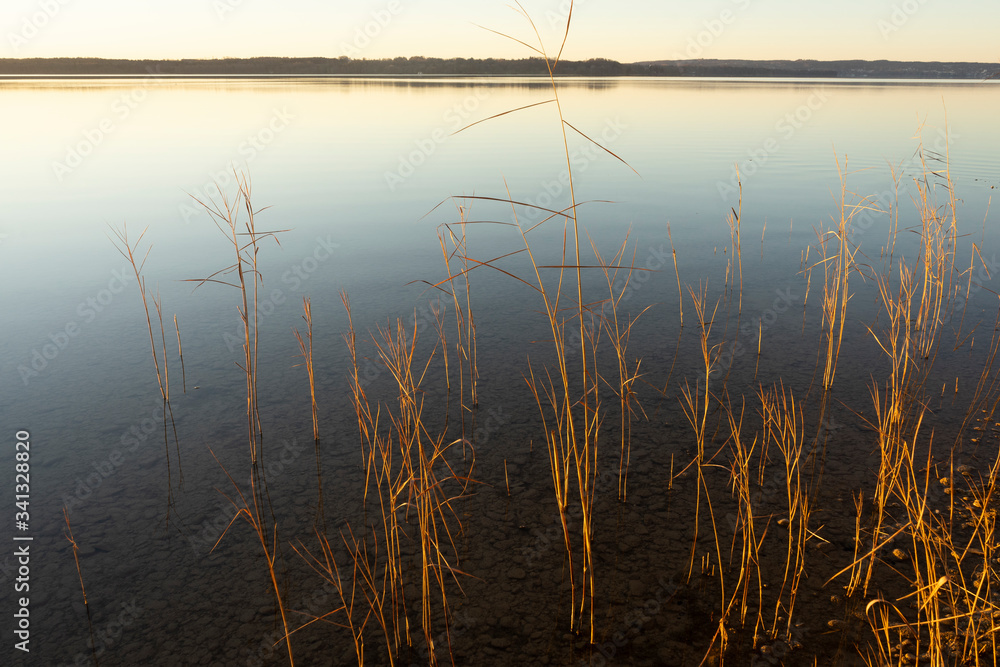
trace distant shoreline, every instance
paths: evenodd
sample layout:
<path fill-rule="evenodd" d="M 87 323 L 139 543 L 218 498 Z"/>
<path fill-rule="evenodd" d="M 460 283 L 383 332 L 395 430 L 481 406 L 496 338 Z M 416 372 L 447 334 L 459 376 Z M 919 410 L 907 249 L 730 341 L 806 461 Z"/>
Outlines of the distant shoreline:
<path fill-rule="evenodd" d="M 134 60 L 89 58 L 58 58 L 0 59 L 0 79 L 43 78 L 162 78 L 235 79 L 258 78 L 375 78 L 438 79 L 478 77 L 548 77 L 548 69 L 543 59 L 446 59 L 417 57 L 374 60 L 339 58 L 283 58 L 262 57 L 234 59 Z M 556 77 L 616 78 L 621 77 L 722 78 L 820 78 L 827 79 L 986 80 L 1000 77 L 1000 64 L 980 63 L 910 62 L 847 60 L 843 61 L 783 60 L 758 61 L 746 60 L 686 60 L 643 62 L 627 64 L 605 59 L 591 59 L 584 61 L 560 61 L 555 70 Z"/>
<path fill-rule="evenodd" d="M 544 75 L 470 74 L 442 75 L 354 74 L 172 74 L 155 76 L 131 74 L 0 74 L 0 82 L 33 81 L 88 81 L 110 80 L 133 81 L 189 81 L 318 80 L 352 80 L 379 79 L 389 81 L 438 81 L 484 79 L 538 79 L 548 86 L 548 77 Z M 818 81 L 849 84 L 854 83 L 911 84 L 915 83 L 938 84 L 966 84 L 989 83 L 1000 84 L 1000 79 L 950 77 L 946 78 L 919 77 L 909 78 L 890 77 L 886 78 L 867 77 L 784 76 L 649 76 L 629 75 L 607 76 L 594 75 L 590 76 L 560 76 L 559 80 L 678 80 L 739 80 L 763 82 L 770 81 Z"/>

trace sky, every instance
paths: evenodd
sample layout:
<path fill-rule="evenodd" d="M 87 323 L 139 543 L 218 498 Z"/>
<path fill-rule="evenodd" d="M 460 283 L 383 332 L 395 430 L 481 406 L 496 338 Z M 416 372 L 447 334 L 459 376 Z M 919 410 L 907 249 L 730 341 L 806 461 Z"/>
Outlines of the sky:
<path fill-rule="evenodd" d="M 0 57 L 93 57 L 143 59 L 211 58 L 266 56 L 347 56 L 373 59 L 398 56 L 519 58 L 535 55 L 525 46 L 485 30 L 494 29 L 537 46 L 538 40 L 526 19 L 504 0 L 169 0 L 3 0 L 0 16 Z M 867 59 L 1000 62 L 1000 3 L 995 0 L 836 0 L 576 0 L 565 58 L 577 60 L 600 57 L 626 62 L 687 58 L 790 59 Z M 564 30 L 569 0 L 522 0 L 548 50 L 557 51 Z"/>

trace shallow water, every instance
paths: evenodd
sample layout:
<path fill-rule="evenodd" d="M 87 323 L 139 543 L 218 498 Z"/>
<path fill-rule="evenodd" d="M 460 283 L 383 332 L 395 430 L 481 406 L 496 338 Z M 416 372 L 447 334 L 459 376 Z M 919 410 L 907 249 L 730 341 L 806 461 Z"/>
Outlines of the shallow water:
<path fill-rule="evenodd" d="M 274 629 L 269 584 L 250 531 L 239 521 L 212 552 L 233 511 L 219 491 L 231 488 L 210 449 L 229 470 L 245 471 L 245 424 L 237 293 L 224 285 L 187 283 L 233 264 L 232 249 L 193 197 L 233 196 L 232 167 L 251 173 L 259 229 L 284 230 L 261 250 L 261 413 L 270 457 L 268 483 L 285 542 L 310 539 L 317 502 L 308 385 L 291 328 L 302 329 L 301 298 L 312 298 L 325 508 L 329 525 L 356 515 L 362 475 L 358 433 L 348 391 L 347 320 L 338 292 L 349 292 L 358 334 L 417 310 L 424 342 L 432 339 L 428 284 L 446 275 L 435 229 L 458 218 L 452 196 L 505 196 L 544 207 L 567 207 L 566 157 L 553 104 L 536 107 L 454 133 L 472 122 L 550 97 L 544 80 L 267 80 L 258 81 L 116 80 L 0 82 L 5 220 L 0 235 L 2 293 L 0 414 L 10 442 L 20 429 L 31 433 L 32 653 L 26 664 L 62 664 L 87 655 L 87 621 L 60 508 L 68 505 L 104 664 L 249 664 L 282 662 L 261 640 Z M 873 283 L 856 278 L 832 401 L 819 428 L 815 367 L 820 341 L 819 272 L 807 290 L 802 268 L 816 261 L 817 226 L 829 224 L 839 196 L 838 158 L 851 191 L 884 207 L 893 200 L 892 164 L 900 180 L 899 230 L 920 222 L 910 198 L 920 171 L 917 134 L 934 155 L 948 155 L 963 235 L 955 263 L 963 271 L 978 248 L 970 307 L 944 326 L 975 334 L 958 352 L 943 344 L 931 377 L 941 441 L 950 443 L 994 330 L 997 232 L 987 205 L 1000 182 L 1000 135 L 993 126 L 1000 95 L 997 83 L 611 79 L 561 81 L 561 101 L 569 121 L 635 169 L 569 133 L 570 159 L 582 225 L 601 252 L 612 257 L 624 239 L 637 267 L 622 304 L 633 316 L 652 303 L 633 331 L 630 353 L 642 360 L 647 421 L 635 427 L 630 504 L 616 505 L 618 419 L 610 412 L 602 470 L 615 478 L 600 506 L 598 558 L 607 636 L 634 602 L 656 595 L 658 574 L 686 565 L 687 547 L 674 531 L 691 522 L 690 493 L 663 494 L 671 459 L 690 461 L 693 440 L 679 407 L 679 386 L 699 368 L 693 308 L 686 295 L 682 330 L 667 227 L 669 222 L 681 281 L 721 302 L 715 336 L 743 346 L 726 354 L 726 387 L 735 400 L 778 382 L 807 401 L 807 420 L 826 445 L 826 501 L 850 504 L 849 490 L 865 484 L 872 435 L 853 411 L 870 412 L 867 382 L 886 368 L 866 326 L 879 327 Z M 528 356 L 540 363 L 549 355 L 539 299 L 528 287 L 484 268 L 472 273 L 482 395 L 476 423 L 478 496 L 465 501 L 467 570 L 474 575 L 457 610 L 456 662 L 482 665 L 519 657 L 538 664 L 577 664 L 587 653 L 564 637 L 567 601 L 559 541 L 549 535 L 555 511 L 538 412 L 524 382 Z M 152 248 L 144 268 L 147 288 L 162 296 L 183 487 L 171 432 L 169 480 L 160 401 L 142 306 L 131 269 L 107 237 L 123 224 Z M 688 609 L 672 608 L 612 658 L 627 664 L 667 660 L 667 645 L 708 643 L 692 628 L 704 614 L 695 591 L 679 596 Z M 312 626 L 300 635 L 305 664 L 348 664 L 352 650 L 344 630 Z M 510 226 L 469 226 L 469 255 L 486 260 L 519 249 L 520 240 Z M 852 239 L 862 245 L 861 262 L 881 270 L 890 218 L 861 214 Z M 735 169 L 742 180 L 742 294 L 728 273 L 731 238 L 725 215 L 740 204 Z M 552 219 L 530 236 L 543 262 L 558 264 L 563 229 Z M 293 607 L 321 589 L 289 548 Z M 510 206 L 467 200 L 470 220 L 512 221 Z M 12 607 L 13 556 L 2 561 L 4 609 Z M 913 263 L 914 235 L 901 231 L 895 252 Z M 175 349 L 174 313 L 184 341 L 184 394 Z M 430 407 L 443 396 L 440 368 L 428 377 Z M 525 278 L 530 268 L 521 254 L 499 264 Z M 373 396 L 389 401 L 384 373 L 371 382 Z M 522 206 L 519 219 L 526 227 L 542 217 Z M 169 483 L 177 511 L 164 523 Z M 599 295 L 603 276 L 592 271 L 587 284 Z M 382 663 L 376 643 L 369 661 Z"/>

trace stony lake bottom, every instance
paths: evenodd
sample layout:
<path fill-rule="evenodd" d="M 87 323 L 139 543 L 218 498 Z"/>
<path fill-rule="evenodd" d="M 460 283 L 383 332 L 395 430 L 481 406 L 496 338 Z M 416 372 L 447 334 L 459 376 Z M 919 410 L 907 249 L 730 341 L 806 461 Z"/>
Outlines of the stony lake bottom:
<path fill-rule="evenodd" d="M 541 79 L 270 80 L 22 80 L 1 82 L 6 218 L 0 249 L 4 310 L 2 412 L 8 442 L 30 435 L 31 655 L 8 649 L 18 664 L 151 664 L 286 664 L 286 626 L 299 664 L 429 664 L 487 665 L 993 664 L 1000 586 L 996 564 L 998 240 L 989 198 L 1000 184 L 996 83 L 775 80 L 570 79 L 557 88 L 571 131 L 566 144 L 552 104 L 473 123 L 553 96 Z M 4 609 L 16 609 L 16 557 L 2 556 Z M 239 260 L 228 227 L 202 204 L 233 209 Z M 246 343 L 250 342 L 253 394 L 248 404 Z M 141 279 L 120 250 L 135 248 Z M 239 286 L 238 264 L 246 269 L 247 306 Z"/>

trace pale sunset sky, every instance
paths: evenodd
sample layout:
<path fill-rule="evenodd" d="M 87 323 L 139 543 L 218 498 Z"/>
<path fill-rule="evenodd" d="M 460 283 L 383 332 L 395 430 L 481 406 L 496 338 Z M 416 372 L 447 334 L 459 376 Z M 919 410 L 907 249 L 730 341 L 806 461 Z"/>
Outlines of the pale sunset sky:
<path fill-rule="evenodd" d="M 505 0 L 470 1 L 452 0 L 172 0 L 168 2 L 125 0 L 4 0 L 0 13 L 1 57 L 93 57 L 143 59 L 211 58 L 266 56 L 350 56 L 373 59 L 398 56 L 519 58 L 532 55 L 525 47 L 480 29 L 476 24 L 511 34 L 533 44 L 535 35 Z M 571 35 L 564 57 L 575 60 L 602 56 L 624 62 L 684 58 L 795 59 L 868 59 L 1000 62 L 1000 2 L 993 0 L 797 0 L 577 0 Z M 558 48 L 569 0 L 523 0 L 522 5 L 531 14 L 550 49 Z"/>

